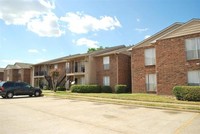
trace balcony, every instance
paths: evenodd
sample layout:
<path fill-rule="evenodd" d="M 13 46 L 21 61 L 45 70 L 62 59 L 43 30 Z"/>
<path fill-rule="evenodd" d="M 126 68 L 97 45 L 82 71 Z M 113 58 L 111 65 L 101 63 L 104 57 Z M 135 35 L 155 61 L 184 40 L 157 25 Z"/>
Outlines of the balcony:
<path fill-rule="evenodd" d="M 47 71 L 36 71 L 34 75 L 35 76 L 43 76 L 47 75 Z"/>

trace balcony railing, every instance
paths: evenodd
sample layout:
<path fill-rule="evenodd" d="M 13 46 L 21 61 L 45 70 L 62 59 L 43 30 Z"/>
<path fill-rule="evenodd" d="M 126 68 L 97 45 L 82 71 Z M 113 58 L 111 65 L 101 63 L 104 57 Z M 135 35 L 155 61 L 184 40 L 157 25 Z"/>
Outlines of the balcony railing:
<path fill-rule="evenodd" d="M 35 72 L 34 76 L 43 76 L 47 75 L 47 71 L 39 71 Z"/>

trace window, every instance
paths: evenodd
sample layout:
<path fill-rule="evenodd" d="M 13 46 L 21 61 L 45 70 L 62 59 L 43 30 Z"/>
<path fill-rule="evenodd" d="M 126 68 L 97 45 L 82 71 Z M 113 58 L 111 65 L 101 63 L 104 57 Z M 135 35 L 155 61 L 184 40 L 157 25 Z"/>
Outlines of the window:
<path fill-rule="evenodd" d="M 185 44 L 187 56 L 187 60 L 196 59 L 200 59 L 200 38 L 190 38 L 192 39 L 187 39 L 185 40 Z"/>
<path fill-rule="evenodd" d="M 66 72 L 69 73 L 70 73 L 70 63 L 68 61 L 66 64 Z"/>
<path fill-rule="evenodd" d="M 151 49 L 146 49 L 145 52 L 145 64 L 146 66 L 151 65 L 155 65 L 155 48 L 149 48 Z"/>
<path fill-rule="evenodd" d="M 54 69 L 58 69 L 58 65 L 56 63 L 54 66 Z"/>
<path fill-rule="evenodd" d="M 156 91 L 157 85 L 156 78 L 156 74 L 147 74 L 146 77 L 146 90 L 149 91 Z"/>
<path fill-rule="evenodd" d="M 194 71 L 188 71 L 188 85 L 200 86 L 200 70 L 196 70 Z"/>
<path fill-rule="evenodd" d="M 103 79 L 103 85 L 106 86 L 110 86 L 110 77 L 108 76 L 104 76 Z"/>
<path fill-rule="evenodd" d="M 110 67 L 109 68 L 110 60 L 109 56 L 105 57 L 103 57 L 103 62 L 104 70 L 108 70 Z"/>

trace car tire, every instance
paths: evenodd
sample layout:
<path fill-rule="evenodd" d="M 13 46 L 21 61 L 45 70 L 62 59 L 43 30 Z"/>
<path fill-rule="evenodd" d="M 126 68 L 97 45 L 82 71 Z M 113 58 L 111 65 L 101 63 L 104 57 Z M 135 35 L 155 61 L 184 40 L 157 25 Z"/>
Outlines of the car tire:
<path fill-rule="evenodd" d="M 40 92 L 39 91 L 35 91 L 34 95 L 35 97 L 39 97 L 40 96 Z"/>
<path fill-rule="evenodd" d="M 7 98 L 13 98 L 14 94 L 12 92 L 8 92 L 7 94 Z"/>

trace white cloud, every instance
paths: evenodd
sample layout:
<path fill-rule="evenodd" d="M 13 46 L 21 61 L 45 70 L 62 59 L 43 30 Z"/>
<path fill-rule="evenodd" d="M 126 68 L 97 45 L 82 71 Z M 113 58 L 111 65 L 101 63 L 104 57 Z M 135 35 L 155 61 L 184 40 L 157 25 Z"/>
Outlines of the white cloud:
<path fill-rule="evenodd" d="M 148 28 L 136 28 L 135 30 L 139 32 L 143 32 L 148 31 Z"/>
<path fill-rule="evenodd" d="M 8 25 L 22 25 L 27 26 L 28 30 L 32 31 L 40 36 L 45 36 L 50 37 L 54 36 L 56 37 L 60 36 L 64 32 L 60 30 L 60 25 L 58 24 L 58 20 L 59 20 L 56 16 L 52 11 L 55 7 L 55 3 L 49 0 L 17 0 L 17 2 L 13 2 L 13 0 L 1 0 L 0 3 L 0 19 L 1 19 Z"/>
<path fill-rule="evenodd" d="M 41 18 L 34 19 L 30 21 L 27 25 L 28 30 L 32 31 L 32 32 L 36 33 L 40 36 L 52 37 L 54 37 L 52 36 L 57 37 L 61 36 L 64 32 L 65 31 L 60 30 L 58 22 L 58 18 L 55 14 L 51 13 L 50 13 L 46 15 L 45 15 Z"/>
<path fill-rule="evenodd" d="M 31 53 L 38 53 L 40 52 L 36 49 L 29 49 L 28 52 Z"/>
<path fill-rule="evenodd" d="M 43 53 L 44 52 L 48 51 L 46 49 L 42 49 Z"/>
<path fill-rule="evenodd" d="M 73 40 L 73 43 L 79 46 L 87 46 L 89 48 L 98 48 L 99 46 L 98 47 L 99 42 L 95 41 L 85 38 L 81 38 L 77 40 L 75 40 L 77 41 Z"/>
<path fill-rule="evenodd" d="M 147 35 L 143 38 L 145 39 L 149 38 L 151 35 Z"/>
<path fill-rule="evenodd" d="M 109 16 L 101 16 L 99 19 L 89 15 L 78 12 L 76 13 L 68 12 L 70 13 L 66 13 L 65 17 L 61 17 L 61 19 L 60 20 L 68 23 L 67 25 L 69 30 L 74 33 L 79 34 L 88 33 L 90 31 L 109 30 L 113 30 L 117 27 L 121 27 L 121 25 L 119 21 L 116 17 L 113 18 Z"/>
<path fill-rule="evenodd" d="M 51 10 L 55 8 L 55 6 L 53 2 L 42 0 L 17 0 L 17 2 L 13 2 L 13 0 L 1 0 L 0 3 L 0 19 L 4 20 L 7 25 L 11 24 L 20 25 L 24 25 L 30 21 L 30 20 L 43 14 L 49 13 Z"/>

